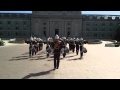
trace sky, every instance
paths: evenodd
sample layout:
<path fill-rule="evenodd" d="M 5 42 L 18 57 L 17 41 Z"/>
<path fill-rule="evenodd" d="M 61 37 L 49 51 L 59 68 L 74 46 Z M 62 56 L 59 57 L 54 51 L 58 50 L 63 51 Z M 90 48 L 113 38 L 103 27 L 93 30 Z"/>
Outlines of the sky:
<path fill-rule="evenodd" d="M 82 11 L 82 14 L 95 14 L 108 15 L 120 15 L 120 11 Z M 0 11 L 0 13 L 32 13 L 32 11 Z"/>

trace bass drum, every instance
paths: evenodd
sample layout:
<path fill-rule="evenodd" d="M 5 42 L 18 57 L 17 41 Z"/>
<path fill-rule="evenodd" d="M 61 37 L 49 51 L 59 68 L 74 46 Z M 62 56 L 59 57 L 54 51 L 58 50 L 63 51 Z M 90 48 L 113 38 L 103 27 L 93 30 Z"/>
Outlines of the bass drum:
<path fill-rule="evenodd" d="M 46 52 L 51 53 L 52 51 L 50 47 L 46 49 Z"/>
<path fill-rule="evenodd" d="M 67 47 L 65 47 L 65 52 L 68 53 L 69 53 L 69 48 Z"/>
<path fill-rule="evenodd" d="M 82 50 L 83 53 L 87 53 L 87 50 L 84 46 Z"/>

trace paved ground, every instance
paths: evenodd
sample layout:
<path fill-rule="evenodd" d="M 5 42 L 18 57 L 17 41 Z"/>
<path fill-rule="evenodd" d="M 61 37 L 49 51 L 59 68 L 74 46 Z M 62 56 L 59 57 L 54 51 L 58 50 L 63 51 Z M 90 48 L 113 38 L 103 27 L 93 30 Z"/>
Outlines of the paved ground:
<path fill-rule="evenodd" d="M 84 58 L 81 60 L 78 58 L 81 56 L 76 56 L 76 54 L 71 52 L 67 56 L 66 58 L 62 59 L 62 55 L 61 57 L 60 68 L 54 71 L 53 70 L 53 58 L 51 54 L 50 58 L 46 58 L 46 54 L 45 54 L 44 50 L 40 52 L 35 56 L 33 58 L 29 58 L 28 55 L 28 45 L 24 44 L 13 44 L 0 47 L 0 79 L 120 79 L 120 54 L 119 56 L 120 51 L 120 47 L 104 47 L 104 46 L 106 42 L 103 42 L 103 44 L 93 45 L 92 44 L 86 45 L 84 46 L 88 49 L 88 53 L 84 54 Z"/>

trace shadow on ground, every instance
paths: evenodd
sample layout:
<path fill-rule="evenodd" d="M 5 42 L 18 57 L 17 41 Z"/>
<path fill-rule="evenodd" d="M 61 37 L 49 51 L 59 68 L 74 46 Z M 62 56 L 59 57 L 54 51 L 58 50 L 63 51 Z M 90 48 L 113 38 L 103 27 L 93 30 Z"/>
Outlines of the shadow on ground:
<path fill-rule="evenodd" d="M 27 56 L 24 56 L 12 57 L 13 58 L 8 61 L 19 60 L 24 60 L 29 59 L 29 58 L 28 54 Z"/>
<path fill-rule="evenodd" d="M 24 55 L 29 54 L 29 52 L 25 52 L 27 53 L 21 54 Z"/>
<path fill-rule="evenodd" d="M 55 71 L 53 69 L 51 70 L 45 71 L 37 73 L 31 73 L 28 75 L 22 78 L 23 79 L 28 79 L 32 77 L 35 77 L 43 75 L 50 74 L 51 71 Z"/>
<path fill-rule="evenodd" d="M 44 51 L 39 52 L 41 51 L 39 51 L 37 54 L 32 57 L 29 56 L 29 52 L 23 53 L 25 54 L 20 54 L 22 55 L 15 57 L 11 57 L 13 58 L 8 61 L 19 60 L 24 60 L 28 59 L 33 60 L 40 60 L 47 59 L 43 57 Z M 40 56 L 41 55 L 43 56 Z"/>
<path fill-rule="evenodd" d="M 77 55 L 67 56 L 67 54 L 65 58 L 70 58 L 75 56 Z"/>
<path fill-rule="evenodd" d="M 43 60 L 47 58 L 44 57 L 32 57 L 34 58 L 30 58 L 30 60 Z"/>
<path fill-rule="evenodd" d="M 49 61 L 54 61 L 54 57 L 53 59 L 46 60 Z M 63 60 L 65 58 L 60 58 L 60 60 Z"/>
<path fill-rule="evenodd" d="M 76 58 L 72 59 L 68 59 L 67 61 L 79 60 L 83 60 L 83 58 Z"/>

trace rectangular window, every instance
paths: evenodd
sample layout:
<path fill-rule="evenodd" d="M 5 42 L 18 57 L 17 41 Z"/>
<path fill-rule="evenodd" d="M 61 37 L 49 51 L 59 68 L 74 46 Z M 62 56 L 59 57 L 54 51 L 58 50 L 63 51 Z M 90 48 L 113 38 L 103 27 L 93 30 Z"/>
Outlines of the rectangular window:
<path fill-rule="evenodd" d="M 17 26 L 14 28 L 17 30 L 19 30 L 19 27 Z"/>
<path fill-rule="evenodd" d="M 15 21 L 15 24 L 18 24 L 18 21 Z"/>
<path fill-rule="evenodd" d="M 7 24 L 11 24 L 11 21 L 8 21 Z"/>
<path fill-rule="evenodd" d="M 102 37 L 105 37 L 105 34 L 102 34 Z"/>
<path fill-rule="evenodd" d="M 47 25 L 47 23 L 43 23 L 43 25 Z"/>
<path fill-rule="evenodd" d="M 102 26 L 105 26 L 105 23 L 102 23 Z"/>
<path fill-rule="evenodd" d="M 43 34 L 46 38 L 46 31 L 43 31 Z"/>
<path fill-rule="evenodd" d="M 110 31 L 112 31 L 112 28 L 110 28 Z"/>
<path fill-rule="evenodd" d="M 112 37 L 112 34 L 110 34 L 110 37 Z"/>
<path fill-rule="evenodd" d="M 9 14 L 9 16 L 10 18 L 12 14 Z"/>
<path fill-rule="evenodd" d="M 89 28 L 86 28 L 86 31 L 89 31 Z"/>
<path fill-rule="evenodd" d="M 2 27 L 0 25 L 0 30 L 2 30 Z"/>
<path fill-rule="evenodd" d="M 0 21 L 0 25 L 1 24 L 4 22 Z"/>
<path fill-rule="evenodd" d="M 22 29 L 27 30 L 27 28 L 25 27 Z"/>
<path fill-rule="evenodd" d="M 43 27 L 43 30 L 46 30 L 46 27 Z"/>
<path fill-rule="evenodd" d="M 89 37 L 89 34 L 87 34 L 86 37 Z"/>
<path fill-rule="evenodd" d="M 10 32 L 8 32 L 7 35 L 10 36 Z"/>
<path fill-rule="evenodd" d="M 27 14 L 24 14 L 24 17 L 27 17 Z"/>
<path fill-rule="evenodd" d="M 114 25 L 112 24 L 114 23 L 110 23 L 110 26 Z"/>
<path fill-rule="evenodd" d="M 8 27 L 8 31 L 9 30 L 12 28 Z"/>
<path fill-rule="evenodd" d="M 67 36 L 70 36 L 70 31 L 68 31 Z"/>
<path fill-rule="evenodd" d="M 119 27 L 120 23 L 117 23 L 117 27 L 118 25 Z"/>
<path fill-rule="evenodd" d="M 27 21 L 23 21 L 23 24 L 26 25 L 27 25 Z"/>
<path fill-rule="evenodd" d="M 103 31 L 105 31 L 104 27 L 102 30 Z"/>
<path fill-rule="evenodd" d="M 70 30 L 69 26 L 67 29 L 68 30 Z"/>
<path fill-rule="evenodd" d="M 19 17 L 20 15 L 21 14 L 17 14 L 16 17 Z"/>
<path fill-rule="evenodd" d="M 94 34 L 94 37 L 97 37 L 97 34 Z"/>
<path fill-rule="evenodd" d="M 24 31 L 23 35 L 25 36 L 26 34 Z"/>
<path fill-rule="evenodd" d="M 71 25 L 71 23 L 67 23 L 67 25 Z"/>
<path fill-rule="evenodd" d="M 18 32 L 16 32 L 15 34 L 17 37 L 18 33 Z"/>
<path fill-rule="evenodd" d="M 97 26 L 97 22 L 94 22 L 94 26 Z"/>
<path fill-rule="evenodd" d="M 97 31 L 97 28 L 94 28 L 94 31 Z"/>
<path fill-rule="evenodd" d="M 1 35 L 4 33 L 0 32 L 0 36 Z"/>
<path fill-rule="evenodd" d="M 87 23 L 87 26 L 90 26 L 90 23 Z"/>

